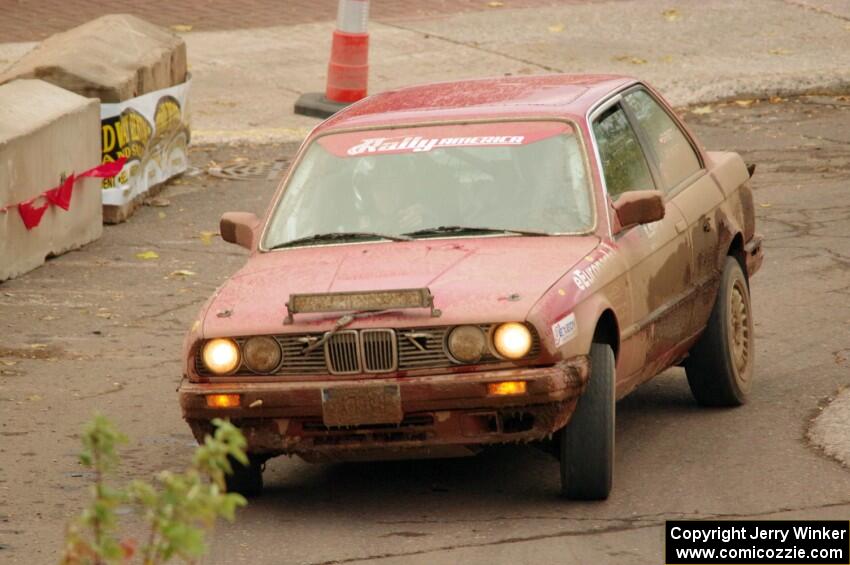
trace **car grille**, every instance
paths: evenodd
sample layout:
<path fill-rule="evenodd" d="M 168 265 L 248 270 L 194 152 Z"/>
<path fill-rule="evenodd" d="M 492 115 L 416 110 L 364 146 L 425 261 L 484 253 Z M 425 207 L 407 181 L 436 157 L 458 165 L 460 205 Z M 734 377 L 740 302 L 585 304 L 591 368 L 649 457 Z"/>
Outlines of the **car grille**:
<path fill-rule="evenodd" d="M 341 331 L 331 336 L 325 344 L 325 354 L 328 370 L 333 374 L 355 374 L 361 372 L 361 367 L 359 351 L 358 331 L 350 330 L 348 331 Z"/>
<path fill-rule="evenodd" d="M 388 329 L 368 329 L 360 331 L 363 370 L 368 373 L 382 373 L 394 371 L 397 366 L 396 335 L 394 330 Z"/>
<path fill-rule="evenodd" d="M 283 354 L 283 361 L 274 374 L 284 376 L 317 375 L 349 375 L 366 373 L 377 374 L 397 371 L 410 371 L 458 366 L 447 355 L 444 346 L 446 335 L 452 327 L 433 327 L 427 328 L 342 330 L 335 333 L 323 345 L 304 353 L 309 346 L 321 340 L 324 334 L 288 334 L 273 336 L 280 344 Z M 199 351 L 195 359 L 195 368 L 199 375 L 210 375 L 203 362 Z M 532 332 L 534 341 L 528 358 L 535 358 L 540 353 L 540 342 L 536 332 Z M 504 361 L 488 353 L 477 364 L 499 363 Z M 237 369 L 236 374 L 253 374 L 244 364 Z M 235 338 L 241 347 L 247 338 Z M 488 332 L 491 325 L 481 325 L 482 331 Z"/>

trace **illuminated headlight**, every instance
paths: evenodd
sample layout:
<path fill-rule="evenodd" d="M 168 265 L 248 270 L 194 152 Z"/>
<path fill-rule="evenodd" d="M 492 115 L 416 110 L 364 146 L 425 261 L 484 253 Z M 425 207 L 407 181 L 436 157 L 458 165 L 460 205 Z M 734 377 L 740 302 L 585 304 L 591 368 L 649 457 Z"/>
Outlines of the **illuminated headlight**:
<path fill-rule="evenodd" d="M 516 360 L 521 358 L 528 354 L 532 346 L 532 336 L 530 330 L 523 324 L 515 322 L 500 324 L 495 330 L 493 334 L 493 344 L 496 351 L 499 355 L 507 359 Z"/>
<path fill-rule="evenodd" d="M 230 373 L 236 370 L 240 362 L 240 354 L 238 346 L 233 340 L 225 338 L 217 338 L 209 341 L 203 347 L 202 355 L 205 366 L 213 373 L 221 375 Z"/>
<path fill-rule="evenodd" d="M 248 339 L 243 346 L 243 353 L 246 366 L 253 371 L 257 373 L 270 373 L 278 367 L 281 361 L 282 356 L 281 349 L 276 340 L 267 336 L 259 336 Z"/>
<path fill-rule="evenodd" d="M 486 336 L 482 330 L 476 326 L 467 325 L 454 328 L 450 333 L 447 340 L 447 345 L 449 352 L 454 359 L 462 363 L 474 363 L 480 360 L 486 351 L 487 347 L 487 341 Z"/>

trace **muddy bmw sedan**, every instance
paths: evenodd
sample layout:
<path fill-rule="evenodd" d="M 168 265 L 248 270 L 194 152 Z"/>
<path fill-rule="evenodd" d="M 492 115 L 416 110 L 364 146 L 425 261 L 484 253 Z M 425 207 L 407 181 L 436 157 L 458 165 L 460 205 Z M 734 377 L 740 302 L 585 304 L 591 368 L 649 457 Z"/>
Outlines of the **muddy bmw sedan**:
<path fill-rule="evenodd" d="M 762 262 L 761 238 L 755 235 L 750 170 L 735 152 L 706 152 L 657 92 L 643 82 L 621 76 L 549 76 L 477 80 L 412 87 L 368 97 L 324 122 L 308 136 L 264 217 L 234 211 L 221 217 L 221 237 L 250 250 L 249 260 L 206 302 L 185 341 L 185 368 L 179 395 L 184 416 L 199 441 L 210 431 L 213 418 L 226 418 L 238 425 L 247 437 L 250 465 L 236 465 L 228 488 L 253 496 L 261 491 L 264 462 L 273 456 L 295 454 L 309 461 L 465 456 L 491 444 L 547 441 L 559 458 L 563 495 L 577 499 L 606 499 L 612 487 L 616 400 L 670 366 L 683 364 L 695 399 L 699 404 L 730 406 L 745 403 L 753 379 L 753 327 L 748 282 Z"/>

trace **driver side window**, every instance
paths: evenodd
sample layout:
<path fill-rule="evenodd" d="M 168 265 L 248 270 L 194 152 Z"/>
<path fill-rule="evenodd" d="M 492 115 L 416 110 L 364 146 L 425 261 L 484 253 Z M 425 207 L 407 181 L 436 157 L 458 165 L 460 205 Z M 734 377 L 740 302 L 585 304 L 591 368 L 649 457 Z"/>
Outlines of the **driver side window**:
<path fill-rule="evenodd" d="M 622 108 L 617 104 L 607 110 L 593 122 L 593 129 L 599 151 L 602 169 L 610 199 L 615 202 L 622 192 L 634 190 L 652 190 L 656 189 L 648 164 L 638 139 Z"/>

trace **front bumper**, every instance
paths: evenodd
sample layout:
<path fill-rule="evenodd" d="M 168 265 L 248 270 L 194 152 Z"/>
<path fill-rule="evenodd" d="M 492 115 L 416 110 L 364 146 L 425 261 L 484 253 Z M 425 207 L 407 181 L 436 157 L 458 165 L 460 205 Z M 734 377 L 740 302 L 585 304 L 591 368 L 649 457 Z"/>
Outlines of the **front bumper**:
<path fill-rule="evenodd" d="M 763 239 L 761 235 L 756 234 L 744 247 L 746 261 L 747 275 L 749 279 L 759 270 L 764 260 Z"/>
<path fill-rule="evenodd" d="M 552 366 L 418 377 L 403 377 L 354 381 L 261 382 L 195 383 L 184 379 L 179 389 L 180 402 L 184 416 L 199 441 L 212 430 L 210 422 L 213 418 L 228 418 L 241 428 L 248 441 L 248 451 L 257 454 L 298 454 L 306 459 L 319 460 L 456 455 L 477 445 L 542 439 L 566 425 L 588 378 L 590 362 L 585 355 Z M 341 427 L 326 426 L 323 420 L 322 390 L 359 383 L 374 384 L 379 380 L 381 385 L 398 385 L 404 417 L 399 424 L 356 425 Z M 490 396 L 487 384 L 508 380 L 526 381 L 526 393 L 512 396 Z M 241 394 L 240 406 L 233 408 L 209 408 L 206 401 L 208 394 Z"/>

